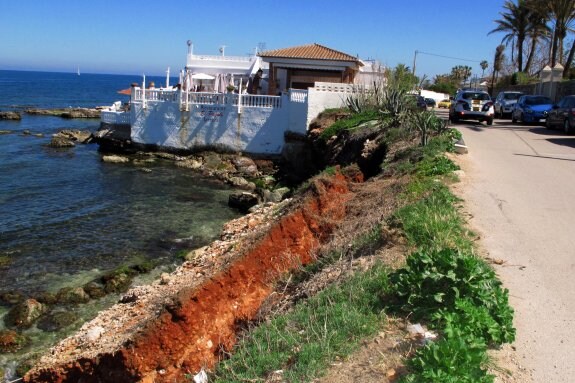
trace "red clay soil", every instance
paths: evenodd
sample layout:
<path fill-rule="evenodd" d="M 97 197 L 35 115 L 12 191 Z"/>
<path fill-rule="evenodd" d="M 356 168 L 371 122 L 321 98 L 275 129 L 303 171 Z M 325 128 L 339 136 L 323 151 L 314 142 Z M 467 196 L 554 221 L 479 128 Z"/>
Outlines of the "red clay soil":
<path fill-rule="evenodd" d="M 345 202 L 350 196 L 347 179 L 339 174 L 328 180 L 322 179 L 317 181 L 299 207 L 279 220 L 251 250 L 238 259 L 225 270 L 219 273 L 198 288 L 181 290 L 174 304 L 168 307 L 142 331 L 118 350 L 102 354 L 95 358 L 80 358 L 63 365 L 31 371 L 25 378 L 25 382 L 173 382 L 184 381 L 184 374 L 197 372 L 203 367 L 211 368 L 216 364 L 222 351 L 230 351 L 236 341 L 236 332 L 243 322 L 253 320 L 264 300 L 272 293 L 274 284 L 284 273 L 313 261 L 314 250 L 327 239 L 336 224 L 345 217 Z"/>

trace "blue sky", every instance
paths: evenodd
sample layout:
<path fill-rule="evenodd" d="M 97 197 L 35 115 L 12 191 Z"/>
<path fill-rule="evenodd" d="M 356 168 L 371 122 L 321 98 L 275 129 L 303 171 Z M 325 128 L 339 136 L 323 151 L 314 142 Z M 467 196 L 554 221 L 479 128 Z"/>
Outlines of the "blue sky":
<path fill-rule="evenodd" d="M 505 0 L 486 0 L 479 2 L 413 0 L 405 1 L 377 0 L 356 1 L 342 0 L 229 1 L 221 0 L 163 0 L 159 1 L 109 0 L 0 0 L 0 69 L 59 71 L 75 71 L 79 65 L 83 73 L 110 73 L 163 75 L 169 65 L 174 73 L 185 65 L 186 41 L 192 39 L 197 54 L 218 54 L 219 46 L 226 45 L 225 55 L 242 55 L 253 52 L 258 43 L 265 43 L 267 50 L 316 43 L 366 59 L 372 57 L 391 67 L 401 63 L 413 67 L 414 51 L 426 52 L 417 55 L 417 75 L 432 78 L 437 74 L 449 73 L 454 65 L 470 65 L 474 74 L 481 74 L 480 63 L 466 60 L 486 60 L 491 64 L 495 49 L 503 37 L 499 34 L 487 35 L 495 26 L 493 20 L 498 18 Z M 458 59 L 437 57 L 432 55 L 450 56 Z"/>

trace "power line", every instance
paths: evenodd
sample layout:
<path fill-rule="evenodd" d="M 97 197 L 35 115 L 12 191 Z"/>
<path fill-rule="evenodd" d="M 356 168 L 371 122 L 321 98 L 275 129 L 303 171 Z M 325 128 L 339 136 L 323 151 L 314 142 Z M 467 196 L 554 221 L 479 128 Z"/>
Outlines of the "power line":
<path fill-rule="evenodd" d="M 419 50 L 415 52 L 418 54 L 424 54 L 428 55 L 433 56 L 450 59 L 462 61 L 474 62 L 479 63 L 483 60 L 478 60 L 466 59 L 448 56 L 431 53 L 420 51 Z"/>

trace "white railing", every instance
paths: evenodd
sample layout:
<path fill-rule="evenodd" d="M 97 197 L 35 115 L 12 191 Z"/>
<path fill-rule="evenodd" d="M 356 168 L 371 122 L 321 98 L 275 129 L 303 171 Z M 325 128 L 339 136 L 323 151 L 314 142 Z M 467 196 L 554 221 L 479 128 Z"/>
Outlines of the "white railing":
<path fill-rule="evenodd" d="M 117 125 L 124 124 L 130 124 L 131 121 L 129 112 L 107 111 L 101 111 L 101 122 Z"/>
<path fill-rule="evenodd" d="M 289 94 L 290 103 L 291 102 L 302 103 L 306 103 L 307 101 L 308 95 L 308 91 L 306 90 L 302 90 L 290 89 Z"/>
<path fill-rule="evenodd" d="M 146 101 L 177 101 L 178 96 L 178 92 L 174 90 L 150 89 L 145 89 L 145 97 Z M 142 89 L 136 88 L 134 94 L 134 101 L 142 101 Z"/>
<path fill-rule="evenodd" d="M 233 56 L 211 55 L 188 55 L 187 59 L 188 61 L 195 60 L 204 60 L 227 61 L 242 61 L 249 62 L 255 59 L 254 56 Z"/>
<path fill-rule="evenodd" d="M 180 101 L 181 106 L 195 104 L 224 105 L 230 103 L 237 107 L 239 98 L 238 94 L 225 93 L 197 92 L 181 92 L 173 90 L 149 89 L 145 89 L 145 102 L 152 102 L 161 101 L 175 102 Z M 254 95 L 246 94 L 241 94 L 241 107 L 282 108 L 281 96 Z M 134 95 L 133 102 L 143 101 L 143 91 L 137 87 L 134 91 Z M 307 91 L 298 91 L 299 93 L 295 96 L 300 103 L 306 102 L 307 98 Z"/>
<path fill-rule="evenodd" d="M 279 96 L 253 95 L 248 94 L 241 94 L 241 107 L 251 107 L 274 108 L 282 108 L 281 97 Z M 233 101 L 234 106 L 238 104 L 238 99 L 237 94 Z"/>

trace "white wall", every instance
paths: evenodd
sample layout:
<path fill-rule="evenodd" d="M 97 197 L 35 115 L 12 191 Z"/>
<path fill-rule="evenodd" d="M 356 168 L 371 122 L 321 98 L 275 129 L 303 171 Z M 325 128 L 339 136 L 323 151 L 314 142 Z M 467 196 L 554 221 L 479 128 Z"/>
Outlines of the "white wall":
<path fill-rule="evenodd" d="M 330 108 L 338 108 L 344 106 L 347 97 L 351 94 L 353 87 L 347 84 L 331 83 L 316 83 L 314 88 L 309 88 L 308 104 L 308 108 L 305 126 L 308 127 L 313 119 L 317 117 L 323 110 Z"/>
<path fill-rule="evenodd" d="M 238 107 L 230 102 L 226 104 L 191 104 L 188 111 L 180 111 L 178 102 L 161 102 L 147 101 L 147 109 L 143 108 L 141 103 L 132 103 L 132 121 L 131 138 L 135 143 L 152 144 L 181 149 L 211 146 L 222 147 L 230 150 L 266 154 L 280 154 L 284 144 L 284 132 L 288 130 L 290 123 L 289 105 L 287 95 L 282 98 L 282 106 L 278 108 L 264 107 L 242 107 L 238 114 Z"/>

